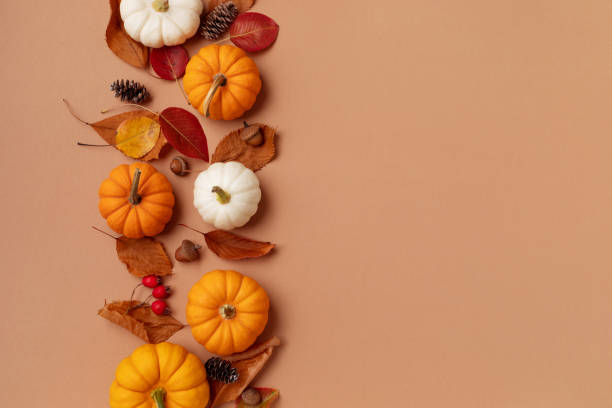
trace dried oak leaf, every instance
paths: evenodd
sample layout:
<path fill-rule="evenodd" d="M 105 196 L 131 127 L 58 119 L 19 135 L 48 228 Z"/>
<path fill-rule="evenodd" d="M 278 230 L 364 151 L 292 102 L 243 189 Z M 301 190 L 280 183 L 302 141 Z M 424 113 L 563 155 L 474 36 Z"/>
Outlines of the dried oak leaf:
<path fill-rule="evenodd" d="M 116 142 L 117 130 L 121 124 L 128 120 L 135 119 L 143 117 L 152 119 L 159 123 L 158 115 L 147 111 L 137 110 L 124 112 L 101 120 L 93 123 L 84 122 L 95 130 L 104 141 L 116 148 Z M 150 151 L 140 158 L 140 160 L 147 161 L 158 159 L 162 148 L 167 144 L 167 140 L 161 132 L 154 146 Z"/>
<path fill-rule="evenodd" d="M 205 238 L 208 248 L 221 258 L 236 260 L 240 259 L 260 257 L 269 253 L 275 246 L 273 243 L 256 241 L 222 230 L 214 230 L 203 234 Z"/>
<path fill-rule="evenodd" d="M 118 257 L 127 267 L 129 272 L 133 275 L 140 277 L 151 275 L 163 276 L 172 274 L 172 265 L 168 256 L 162 243 L 153 238 L 147 237 L 136 239 L 127 238 L 122 236 L 116 239 L 116 249 Z"/>
<path fill-rule="evenodd" d="M 255 0 L 231 0 L 238 9 L 241 13 L 246 11 L 250 9 L 254 4 Z M 205 13 L 212 11 L 215 7 L 222 3 L 228 2 L 229 0 L 204 0 L 205 9 Z"/>
<path fill-rule="evenodd" d="M 121 59 L 129 64 L 139 68 L 146 68 L 148 59 L 148 48 L 131 38 L 124 29 L 119 10 L 120 0 L 110 0 L 111 15 L 106 30 L 106 41 L 109 48 Z"/>
<path fill-rule="evenodd" d="M 259 126 L 264 139 L 263 143 L 258 146 L 254 146 L 247 143 L 242 137 L 246 127 L 233 131 L 227 135 L 221 140 L 212 156 L 211 163 L 217 162 L 238 161 L 254 171 L 258 171 L 273 159 L 276 153 L 275 140 L 275 129 L 260 123 L 250 125 L 253 126 Z"/>
<path fill-rule="evenodd" d="M 255 405 L 247 405 L 241 397 L 237 398 L 235 402 L 235 408 L 269 408 L 279 397 L 280 393 L 278 389 L 254 387 L 261 396 L 261 402 Z"/>
<path fill-rule="evenodd" d="M 217 406 L 230 401 L 236 400 L 261 370 L 272 354 L 274 347 L 280 345 L 280 341 L 276 336 L 264 342 L 266 346 L 263 350 L 254 356 L 238 360 L 232 359 L 232 366 L 236 368 L 239 374 L 239 378 L 237 382 L 227 384 L 217 381 L 210 381 L 212 395 L 210 408 Z M 249 350 L 262 347 L 256 344 L 244 353 L 248 353 Z"/>
<path fill-rule="evenodd" d="M 135 301 L 117 301 L 110 303 L 105 303 L 104 307 L 98 311 L 98 315 L 128 330 L 148 343 L 159 343 L 165 341 L 178 331 L 183 328 L 183 324 L 169 315 L 158 315 L 153 313 L 149 305 L 139 306 L 141 302 Z"/>

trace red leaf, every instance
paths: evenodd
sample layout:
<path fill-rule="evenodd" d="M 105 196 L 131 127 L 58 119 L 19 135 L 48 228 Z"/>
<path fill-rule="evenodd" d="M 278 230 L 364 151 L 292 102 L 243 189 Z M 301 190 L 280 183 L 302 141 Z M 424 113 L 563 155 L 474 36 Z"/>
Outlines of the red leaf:
<path fill-rule="evenodd" d="M 153 69 L 161 78 L 168 80 L 175 80 L 182 77 L 185 73 L 185 69 L 189 59 L 186 49 L 181 45 L 174 46 L 166 46 L 159 48 L 152 48 L 150 54 L 150 62 Z"/>
<path fill-rule="evenodd" d="M 171 145 L 181 153 L 189 157 L 202 159 L 207 162 L 209 161 L 207 142 L 205 134 L 199 121 L 196 116 L 184 109 L 175 107 L 170 107 L 163 110 L 159 115 L 159 120 L 163 134 Z"/>
<path fill-rule="evenodd" d="M 207 245 L 209 249 L 222 258 L 229 259 L 241 259 L 259 257 L 266 255 L 276 246 L 269 242 L 264 242 L 256 241 L 222 230 L 214 230 L 204 234 Z"/>
<path fill-rule="evenodd" d="M 276 40 L 279 30 L 279 25 L 272 19 L 262 14 L 253 12 L 247 12 L 239 15 L 234 21 L 230 27 L 230 39 L 235 45 L 244 50 L 250 52 L 260 51 L 267 48 Z"/>

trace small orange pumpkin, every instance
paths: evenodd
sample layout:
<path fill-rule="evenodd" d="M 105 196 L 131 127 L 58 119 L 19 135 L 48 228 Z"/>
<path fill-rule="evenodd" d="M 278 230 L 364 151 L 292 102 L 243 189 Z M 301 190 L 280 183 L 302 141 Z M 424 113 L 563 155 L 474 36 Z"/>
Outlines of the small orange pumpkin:
<path fill-rule="evenodd" d="M 109 178 L 103 181 L 99 189 L 99 211 L 113 230 L 129 238 L 140 238 L 159 234 L 171 218 L 175 201 L 171 185 L 166 177 L 149 164 L 140 162 L 129 165 L 124 164 L 112 169 Z"/>
<path fill-rule="evenodd" d="M 139 347 L 128 357 L 122 360 L 116 370 L 115 379 L 110 388 L 110 408 L 201 408 L 206 407 L 209 400 L 209 385 L 207 380 L 205 368 L 199 358 L 179 345 L 164 342 L 157 344 L 146 344 Z"/>
<path fill-rule="evenodd" d="M 264 329 L 268 319 L 269 299 L 263 288 L 253 279 L 231 270 L 215 270 L 205 274 L 189 291 L 186 312 L 186 319 L 191 328 L 193 337 L 209 351 L 219 355 L 228 355 L 243 351 L 253 344 Z"/>
<path fill-rule="evenodd" d="M 197 54 L 192 57 L 187 65 L 183 81 L 183 86 L 191 104 L 207 117 L 214 119 L 232 120 L 240 117 L 252 107 L 261 89 L 261 81 L 258 69 L 252 59 L 247 56 L 243 50 L 231 45 L 220 45 L 213 44 L 202 48 Z"/>

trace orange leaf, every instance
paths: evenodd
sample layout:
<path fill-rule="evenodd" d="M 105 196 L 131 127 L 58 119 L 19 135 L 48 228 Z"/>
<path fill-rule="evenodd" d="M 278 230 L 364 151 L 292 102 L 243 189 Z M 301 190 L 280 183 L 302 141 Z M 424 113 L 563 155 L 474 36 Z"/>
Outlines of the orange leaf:
<path fill-rule="evenodd" d="M 106 41 L 109 48 L 121 59 L 129 64 L 139 68 L 146 68 L 148 59 L 148 48 L 142 44 L 134 40 L 128 35 L 124 29 L 120 14 L 119 8 L 120 0 L 110 0 L 111 15 L 106 30 Z"/>
<path fill-rule="evenodd" d="M 221 140 L 212 156 L 211 164 L 216 162 L 238 161 L 255 172 L 262 168 L 274 158 L 276 153 L 275 140 L 275 131 L 272 127 L 257 123 L 250 126 L 259 126 L 264 139 L 262 144 L 258 146 L 254 146 L 243 140 L 244 133 L 247 127 L 233 131 L 227 135 Z"/>
<path fill-rule="evenodd" d="M 210 408 L 217 406 L 230 401 L 236 400 L 252 381 L 261 370 L 272 354 L 274 347 L 280 344 L 278 338 L 274 337 L 268 341 L 269 346 L 259 353 L 252 357 L 232 362 L 232 366 L 237 369 L 239 376 L 238 382 L 227 384 L 217 381 L 211 381 L 211 389 L 212 395 Z M 259 344 L 249 348 L 258 348 Z"/>
<path fill-rule="evenodd" d="M 214 230 L 204 234 L 207 245 L 209 249 L 222 258 L 235 260 L 239 259 L 259 257 L 266 255 L 276 246 L 269 242 L 262 242 L 256 241 L 222 230 Z"/>
<path fill-rule="evenodd" d="M 104 307 L 98 311 L 98 315 L 128 330 L 148 343 L 159 343 L 165 341 L 178 331 L 183 328 L 183 324 L 169 315 L 158 315 L 153 313 L 149 305 L 142 305 L 137 301 L 117 301 L 107 304 L 106 301 Z"/>
<path fill-rule="evenodd" d="M 163 276 L 172 274 L 172 265 L 162 243 L 153 238 L 147 237 L 136 239 L 127 238 L 123 236 L 116 239 L 116 248 L 118 257 L 127 267 L 129 272 L 133 275 L 140 277 L 151 275 Z"/>

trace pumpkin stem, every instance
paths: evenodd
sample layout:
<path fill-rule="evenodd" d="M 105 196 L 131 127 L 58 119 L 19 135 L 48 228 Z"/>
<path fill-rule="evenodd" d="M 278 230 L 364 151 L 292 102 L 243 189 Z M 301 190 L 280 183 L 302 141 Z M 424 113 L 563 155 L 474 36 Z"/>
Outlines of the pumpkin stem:
<path fill-rule="evenodd" d="M 227 82 L 227 78 L 221 73 L 217 73 L 213 78 L 213 82 L 204 100 L 203 105 L 205 109 L 205 116 L 209 118 L 209 106 L 217 90 L 221 86 L 225 86 Z"/>
<path fill-rule="evenodd" d="M 153 0 L 152 5 L 153 9 L 158 12 L 166 12 L 169 8 L 168 0 Z"/>
<path fill-rule="evenodd" d="M 141 201 L 141 197 L 138 193 L 139 182 L 141 173 L 141 169 L 137 168 L 134 174 L 134 176 L 128 201 L 133 205 L 138 205 Z"/>
<path fill-rule="evenodd" d="M 217 199 L 221 204 L 225 204 L 229 203 L 231 199 L 231 195 L 220 187 L 219 186 L 215 186 L 212 188 L 212 192 L 217 194 Z"/>
<path fill-rule="evenodd" d="M 166 393 L 165 389 L 160 387 L 155 389 L 151 392 L 151 396 L 155 403 L 157 408 L 165 408 L 165 404 L 164 402 L 166 394 Z"/>
<path fill-rule="evenodd" d="M 236 315 L 236 309 L 233 305 L 229 304 L 223 304 L 219 309 L 219 313 L 224 319 L 228 320 L 233 319 Z"/>

